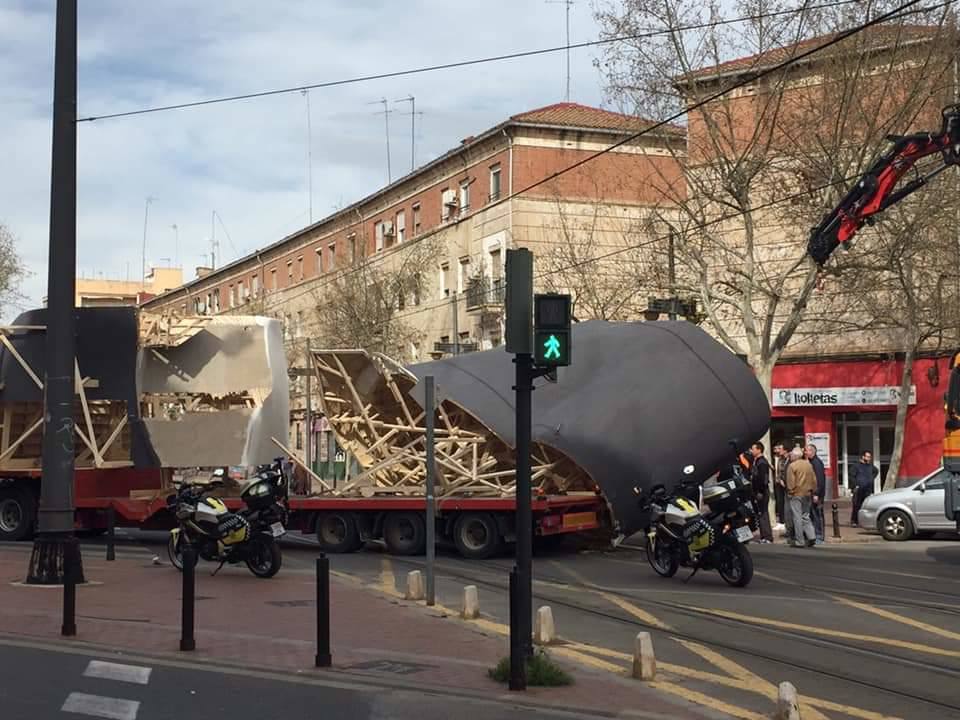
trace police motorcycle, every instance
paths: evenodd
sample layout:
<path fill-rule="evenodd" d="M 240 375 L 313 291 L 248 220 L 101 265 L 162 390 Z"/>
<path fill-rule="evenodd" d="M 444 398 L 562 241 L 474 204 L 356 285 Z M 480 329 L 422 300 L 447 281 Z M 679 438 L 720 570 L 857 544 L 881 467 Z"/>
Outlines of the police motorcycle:
<path fill-rule="evenodd" d="M 222 468 L 214 471 L 212 479 L 205 483 L 180 483 L 176 494 L 167 497 L 167 507 L 177 517 L 178 527 L 172 530 L 168 542 L 168 554 L 172 564 L 179 570 L 183 569 L 183 548 L 188 542 L 196 549 L 198 557 L 204 560 L 219 563 L 214 575 L 227 563 L 234 564 L 245 563 L 251 572 L 259 578 L 272 578 L 280 569 L 283 560 L 278 539 L 284 535 L 288 515 L 286 507 L 288 475 L 281 459 L 269 465 L 258 466 L 253 477 L 242 486 L 241 498 L 245 505 L 239 512 L 229 512 L 223 500 L 209 494 L 224 485 L 225 472 Z"/>
<path fill-rule="evenodd" d="M 746 587 L 753 577 L 753 558 L 746 546 L 753 538 L 756 523 L 751 484 L 737 465 L 732 467 L 722 479 L 701 489 L 699 483 L 683 481 L 670 493 L 663 484 L 654 485 L 647 494 L 635 487 L 643 511 L 650 514 L 645 530 L 647 558 L 655 572 L 664 577 L 673 577 L 681 566 L 693 569 L 688 581 L 700 570 L 716 570 L 725 582 L 734 587 Z M 701 493 L 708 512 L 702 514 L 697 503 Z"/>

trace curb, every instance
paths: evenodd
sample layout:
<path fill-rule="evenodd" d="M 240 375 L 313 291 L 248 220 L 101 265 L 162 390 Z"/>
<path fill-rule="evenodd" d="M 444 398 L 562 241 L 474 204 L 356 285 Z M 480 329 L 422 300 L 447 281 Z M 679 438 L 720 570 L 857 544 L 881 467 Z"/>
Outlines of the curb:
<path fill-rule="evenodd" d="M 0 632 L 0 646 L 18 647 L 77 655 L 99 655 L 156 665 L 247 676 L 288 683 L 314 685 L 359 691 L 387 689 L 444 697 L 474 700 L 500 706 L 538 710 L 548 709 L 555 714 L 567 714 L 575 718 L 633 718 L 655 720 L 662 720 L 668 717 L 663 714 L 629 710 L 607 711 L 568 705 L 555 705 L 544 697 L 530 698 L 498 690 L 495 694 L 479 690 L 447 687 L 435 687 L 425 690 L 422 681 L 389 680 L 346 669 L 318 669 L 308 666 L 293 673 L 256 669 L 237 663 L 195 655 L 188 659 L 173 653 L 143 653 L 113 646 L 74 640 L 57 642 L 41 637 Z"/>

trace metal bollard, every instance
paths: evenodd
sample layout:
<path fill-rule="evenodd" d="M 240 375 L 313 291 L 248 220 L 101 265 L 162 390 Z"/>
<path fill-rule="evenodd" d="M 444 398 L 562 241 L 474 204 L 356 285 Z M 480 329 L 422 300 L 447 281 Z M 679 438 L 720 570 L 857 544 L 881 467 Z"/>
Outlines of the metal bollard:
<path fill-rule="evenodd" d="M 322 553 L 316 561 L 316 579 L 317 595 L 316 599 L 317 621 L 317 649 L 315 660 L 315 667 L 330 667 L 332 662 L 330 646 L 330 599 L 329 576 L 329 559 Z"/>
<path fill-rule="evenodd" d="M 527 683 L 526 670 L 526 658 L 521 630 L 523 626 L 520 616 L 520 586 L 517 566 L 510 571 L 509 582 L 510 634 L 510 671 L 509 690 L 518 691 L 526 690 Z"/>
<path fill-rule="evenodd" d="M 180 651 L 195 651 L 194 625 L 195 587 L 195 567 L 197 563 L 196 551 L 192 544 L 186 543 L 182 551 L 183 564 L 182 577 L 182 624 L 180 646 Z"/>
<path fill-rule="evenodd" d="M 106 557 L 106 561 L 115 561 L 115 508 L 111 505 L 107 511 L 107 522 Z"/>
<path fill-rule="evenodd" d="M 833 502 L 832 507 L 832 513 L 833 535 L 836 539 L 841 537 L 839 521 L 839 513 L 837 504 Z"/>
<path fill-rule="evenodd" d="M 61 635 L 71 637 L 76 635 L 76 624 L 75 620 L 76 608 L 77 557 L 79 550 L 76 538 L 69 538 L 66 542 L 64 549 L 63 567 L 64 587 L 63 610 L 63 619 L 61 631 Z"/>

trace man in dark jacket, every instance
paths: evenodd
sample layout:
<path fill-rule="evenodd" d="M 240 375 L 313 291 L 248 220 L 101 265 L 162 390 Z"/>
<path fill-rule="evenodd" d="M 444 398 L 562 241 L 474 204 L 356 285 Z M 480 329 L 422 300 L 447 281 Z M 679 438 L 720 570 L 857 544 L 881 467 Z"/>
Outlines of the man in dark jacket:
<path fill-rule="evenodd" d="M 812 444 L 807 444 L 806 455 L 813 468 L 817 481 L 817 486 L 812 499 L 811 519 L 813 523 L 816 535 L 816 542 L 821 545 L 824 541 L 824 506 L 826 487 L 825 467 L 822 461 L 818 456 L 816 447 Z"/>
<path fill-rule="evenodd" d="M 862 455 L 860 462 L 853 466 L 851 470 L 851 483 L 854 489 L 852 508 L 851 525 L 858 526 L 858 515 L 860 508 L 867 497 L 873 493 L 875 479 L 879 473 L 879 469 L 873 464 L 872 452 L 868 451 Z"/>
<path fill-rule="evenodd" d="M 750 479 L 757 508 L 759 529 L 761 536 L 761 543 L 768 543 L 773 542 L 773 535 L 770 522 L 769 509 L 770 475 L 771 471 L 769 463 L 764 455 L 764 446 L 760 441 L 751 446 L 752 461 L 750 471 Z"/>

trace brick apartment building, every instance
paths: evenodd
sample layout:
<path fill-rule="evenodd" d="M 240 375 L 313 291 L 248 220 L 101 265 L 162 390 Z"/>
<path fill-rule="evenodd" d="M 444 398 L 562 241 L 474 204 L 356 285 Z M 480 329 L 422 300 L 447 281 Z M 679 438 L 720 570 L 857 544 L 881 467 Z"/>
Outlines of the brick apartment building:
<path fill-rule="evenodd" d="M 500 345 L 503 335 L 503 281 L 506 248 L 529 247 L 537 259 L 549 256 L 560 235 L 588 234 L 587 241 L 601 248 L 635 243 L 639 224 L 651 208 L 659 206 L 682 178 L 677 159 L 684 153 L 683 128 L 666 126 L 632 141 L 628 138 L 651 123 L 639 118 L 571 103 L 561 103 L 515 115 L 361 200 L 297 232 L 197 278 L 146 303 L 145 308 L 182 314 L 259 313 L 284 319 L 291 365 L 299 364 L 307 341 L 323 345 L 317 326 L 317 310 L 338 274 L 346 277 L 358 263 L 382 263 L 385 268 L 404 261 L 418 244 L 429 243 L 436 255 L 424 269 L 423 287 L 415 296 L 400 299 L 396 317 L 414 330 L 408 342 L 390 353 L 409 362 L 447 354 L 459 344 L 466 349 L 487 349 Z M 303 386 L 295 379 L 292 399 L 294 443 L 302 444 Z M 623 140 L 623 145 L 545 183 L 544 179 Z"/>

